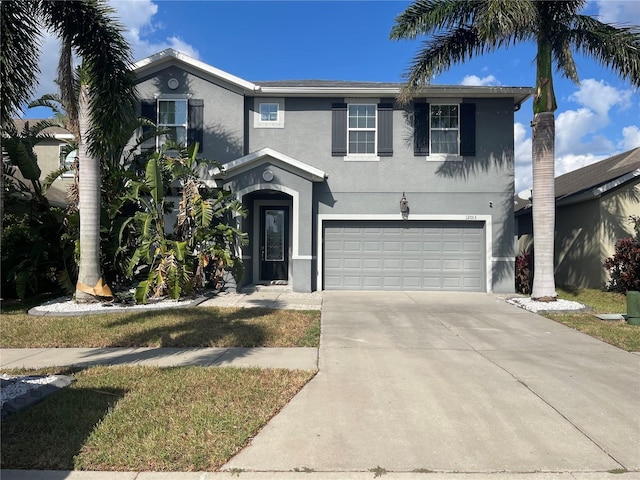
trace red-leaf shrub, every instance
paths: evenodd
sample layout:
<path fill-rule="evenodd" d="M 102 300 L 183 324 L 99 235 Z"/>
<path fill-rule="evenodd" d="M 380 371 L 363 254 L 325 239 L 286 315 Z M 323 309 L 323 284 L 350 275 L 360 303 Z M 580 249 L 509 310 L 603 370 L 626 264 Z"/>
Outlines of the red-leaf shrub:
<path fill-rule="evenodd" d="M 611 280 L 607 286 L 607 290 L 625 293 L 630 290 L 635 291 L 640 291 L 640 243 L 635 239 L 630 237 L 618 240 L 615 246 L 615 252 L 613 256 L 606 259 L 604 265 L 610 274 Z"/>
<path fill-rule="evenodd" d="M 528 295 L 531 293 L 533 279 L 533 257 L 531 253 L 526 253 L 516 257 L 515 276 L 516 292 Z"/>

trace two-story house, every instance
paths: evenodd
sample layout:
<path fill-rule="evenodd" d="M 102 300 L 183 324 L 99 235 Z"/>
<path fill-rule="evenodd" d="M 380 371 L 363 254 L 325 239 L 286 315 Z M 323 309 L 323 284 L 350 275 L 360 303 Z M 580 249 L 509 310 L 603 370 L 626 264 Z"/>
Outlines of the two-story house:
<path fill-rule="evenodd" d="M 488 292 L 512 292 L 514 288 L 514 112 L 533 93 L 531 88 L 501 87 L 429 86 L 407 106 L 395 101 L 403 84 L 329 81 L 247 81 L 170 49 L 135 63 L 142 115 L 170 129 L 179 142 L 199 141 L 201 156 L 223 163 L 225 176 L 212 169 L 206 181 L 234 191 L 249 213 L 239 224 L 251 241 L 241 253 L 246 269 L 242 284 L 288 283 L 294 291 L 337 290 L 450 290 Z"/>

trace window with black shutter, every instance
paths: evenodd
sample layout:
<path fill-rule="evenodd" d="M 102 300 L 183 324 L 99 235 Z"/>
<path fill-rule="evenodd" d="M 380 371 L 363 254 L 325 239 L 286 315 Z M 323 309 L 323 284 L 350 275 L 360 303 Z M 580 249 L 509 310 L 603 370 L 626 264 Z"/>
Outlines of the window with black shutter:
<path fill-rule="evenodd" d="M 156 125 L 158 129 L 164 130 L 165 134 L 146 140 L 140 147 L 144 149 L 157 149 L 167 141 L 171 141 L 187 146 L 195 142 L 199 143 L 198 153 L 203 151 L 204 130 L 203 121 L 204 101 L 200 99 L 188 99 L 160 98 L 158 99 L 145 99 L 141 101 L 141 117 L 148 119 Z M 143 126 L 142 131 L 143 136 L 150 135 L 155 129 L 151 126 Z"/>

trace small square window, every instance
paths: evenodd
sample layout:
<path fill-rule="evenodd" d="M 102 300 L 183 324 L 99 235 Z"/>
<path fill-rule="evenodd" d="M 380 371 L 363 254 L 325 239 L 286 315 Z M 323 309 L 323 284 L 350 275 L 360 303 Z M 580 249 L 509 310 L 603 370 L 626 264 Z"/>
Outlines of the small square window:
<path fill-rule="evenodd" d="M 254 128 L 284 128 L 285 116 L 285 103 L 284 98 L 259 98 L 255 100 L 254 121 Z"/>
<path fill-rule="evenodd" d="M 262 122 L 278 122 L 278 104 L 270 103 L 261 103 L 260 106 L 260 118 Z"/>

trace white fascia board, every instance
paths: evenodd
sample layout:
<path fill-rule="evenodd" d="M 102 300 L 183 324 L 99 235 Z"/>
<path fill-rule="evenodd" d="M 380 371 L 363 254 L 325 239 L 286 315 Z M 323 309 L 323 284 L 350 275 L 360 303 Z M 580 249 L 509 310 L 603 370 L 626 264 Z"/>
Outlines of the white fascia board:
<path fill-rule="evenodd" d="M 326 97 L 341 96 L 359 97 L 357 96 L 382 97 L 397 96 L 402 90 L 402 86 L 392 87 L 347 87 L 343 86 L 327 87 L 279 87 L 257 86 L 257 92 L 264 95 L 283 96 L 322 96 Z M 415 94 L 416 99 L 427 96 L 447 97 L 488 98 L 494 97 L 513 98 L 516 104 L 521 104 L 534 94 L 535 89 L 528 87 L 464 87 L 439 85 L 441 86 L 427 86 Z"/>
<path fill-rule="evenodd" d="M 356 96 L 381 97 L 395 96 L 400 92 L 400 88 L 373 88 L 367 89 L 352 87 L 258 87 L 260 94 L 279 96 L 317 96 L 322 97 L 345 96 L 358 97 Z"/>
<path fill-rule="evenodd" d="M 280 163 L 284 165 L 285 169 L 292 167 L 306 174 L 313 182 L 321 182 L 325 180 L 326 176 L 325 172 L 293 158 L 267 147 L 223 165 L 223 172 L 226 174 L 237 174 L 247 170 L 257 164 L 266 157 L 270 157 Z M 222 173 L 217 167 L 210 172 L 211 175 L 218 175 Z"/>
<path fill-rule="evenodd" d="M 173 59 L 178 60 L 194 68 L 251 92 L 255 91 L 258 87 L 253 83 L 223 71 L 201 61 L 195 59 L 172 49 L 168 49 L 148 57 L 133 64 L 132 69 L 138 73 L 142 73 L 146 70 L 156 65 L 164 63 Z"/>

